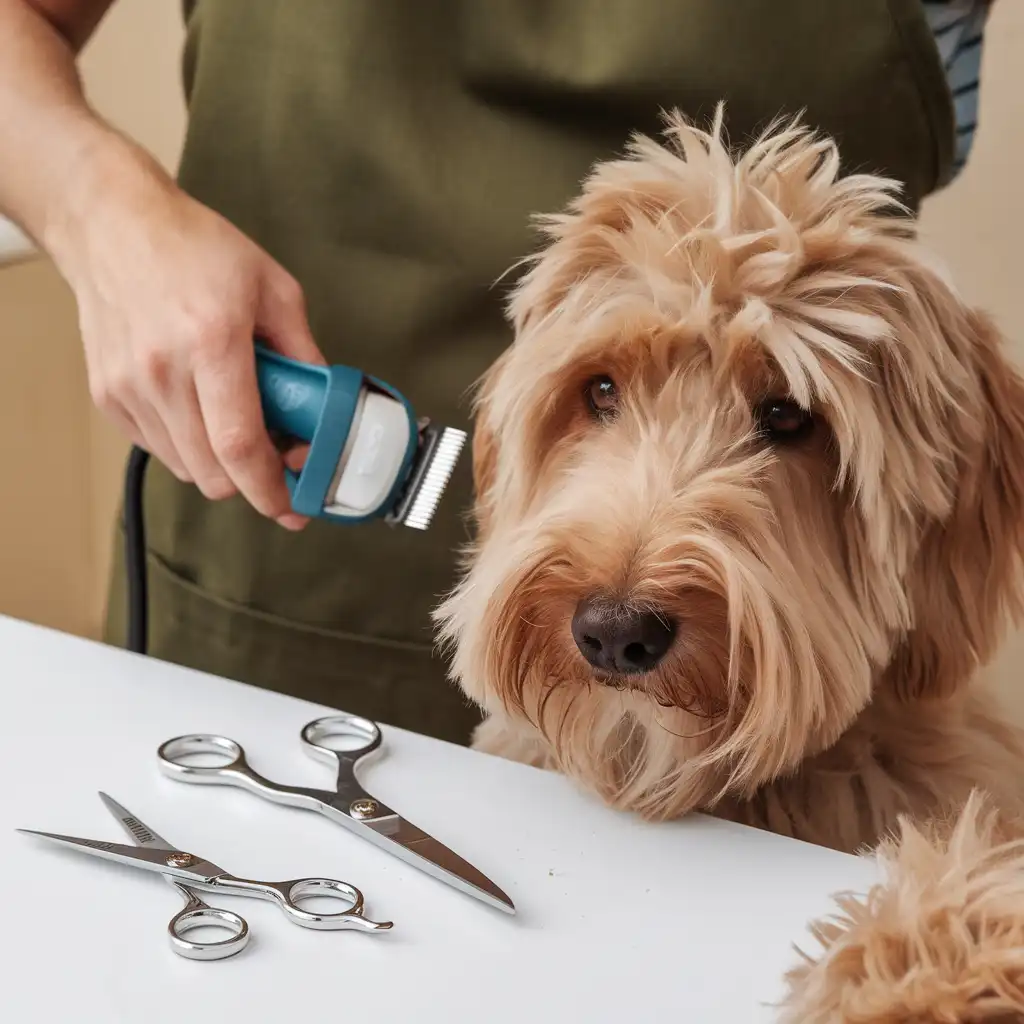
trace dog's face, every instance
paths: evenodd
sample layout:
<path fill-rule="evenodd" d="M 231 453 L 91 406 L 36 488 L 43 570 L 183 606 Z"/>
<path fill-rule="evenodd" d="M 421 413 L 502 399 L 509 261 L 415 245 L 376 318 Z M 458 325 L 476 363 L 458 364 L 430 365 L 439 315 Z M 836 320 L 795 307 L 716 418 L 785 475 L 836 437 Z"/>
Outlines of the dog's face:
<path fill-rule="evenodd" d="M 553 763 L 593 787 L 608 801 L 653 816 L 673 815 L 730 793 L 743 796 L 837 740 L 882 685 L 905 700 L 949 694 L 992 652 L 1006 611 L 1017 612 L 1024 516 L 1024 387 L 998 351 L 994 330 L 961 302 L 915 241 L 911 224 L 894 210 L 889 184 L 870 177 L 838 178 L 835 147 L 792 125 L 771 133 L 735 160 L 719 140 L 674 119 L 666 148 L 641 138 L 625 159 L 598 167 L 567 214 L 547 219 L 549 243 L 517 287 L 510 307 L 517 339 L 482 382 L 474 445 L 479 540 L 462 583 L 439 611 L 458 681 L 484 708 L 531 723 L 544 737 Z"/>

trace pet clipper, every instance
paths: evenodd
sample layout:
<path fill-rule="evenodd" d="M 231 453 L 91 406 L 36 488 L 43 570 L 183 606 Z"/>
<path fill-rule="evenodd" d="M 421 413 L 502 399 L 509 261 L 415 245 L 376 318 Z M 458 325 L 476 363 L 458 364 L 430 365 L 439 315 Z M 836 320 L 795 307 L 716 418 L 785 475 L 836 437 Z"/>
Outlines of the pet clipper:
<path fill-rule="evenodd" d="M 407 400 L 391 386 L 346 365 L 326 367 L 290 360 L 256 343 L 257 379 L 265 422 L 270 431 L 310 445 L 302 470 L 285 469 L 293 509 L 301 515 L 352 524 L 375 519 L 420 530 L 428 528 L 466 441 L 465 431 L 417 421 Z M 127 649 L 145 655 L 148 645 L 148 577 L 142 488 L 150 453 L 133 445 L 125 472 L 124 495 L 125 552 L 127 583 Z"/>
<path fill-rule="evenodd" d="M 271 431 L 311 445 L 301 471 L 285 470 L 294 511 L 306 517 L 318 517 L 349 524 L 380 518 L 389 523 L 424 530 L 428 527 L 466 441 L 465 431 L 432 425 L 428 420 L 417 420 L 407 400 L 389 385 L 346 365 L 322 366 L 297 362 L 256 344 L 257 377 L 265 421 Z"/>

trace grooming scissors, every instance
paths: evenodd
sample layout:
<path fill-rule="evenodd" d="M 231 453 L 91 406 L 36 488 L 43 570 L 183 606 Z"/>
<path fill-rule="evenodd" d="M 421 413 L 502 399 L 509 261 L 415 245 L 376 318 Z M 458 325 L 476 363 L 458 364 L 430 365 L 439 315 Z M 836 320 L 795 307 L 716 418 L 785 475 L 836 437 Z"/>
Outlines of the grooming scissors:
<path fill-rule="evenodd" d="M 356 775 L 357 767 L 379 752 L 382 742 L 381 730 L 372 720 L 340 713 L 307 722 L 299 734 L 304 750 L 312 757 L 335 768 L 337 781 L 334 791 L 289 786 L 271 782 L 252 769 L 240 744 L 221 735 L 195 734 L 176 737 L 159 746 L 158 763 L 164 774 L 179 781 L 201 784 L 222 784 L 240 787 L 272 802 L 317 811 L 417 868 L 491 906 L 515 914 L 515 906 L 506 894 L 481 872 L 438 841 L 361 788 Z M 194 755 L 216 755 L 226 762 L 213 767 L 187 763 Z M 337 749 L 328 744 L 340 738 L 359 741 L 356 749 Z"/>
<path fill-rule="evenodd" d="M 235 877 L 209 861 L 177 848 L 154 832 L 138 818 L 106 794 L 100 793 L 103 802 L 132 838 L 134 846 L 24 829 L 17 831 L 43 838 L 88 854 L 162 874 L 185 898 L 185 907 L 168 922 L 168 936 L 173 950 L 184 958 L 199 960 L 218 960 L 237 954 L 248 944 L 249 930 L 246 920 L 233 912 L 209 906 L 192 891 L 193 887 L 233 895 L 259 898 L 275 902 L 291 922 L 307 928 L 331 930 L 358 928 L 369 931 L 385 931 L 392 927 L 392 922 L 373 922 L 364 917 L 363 896 L 357 888 L 340 880 L 315 877 L 279 882 L 256 881 Z M 344 903 L 345 909 L 330 913 L 314 913 L 300 906 L 303 899 L 327 896 Z M 188 931 L 204 926 L 213 926 L 230 932 L 228 938 L 206 941 L 187 938 Z"/>

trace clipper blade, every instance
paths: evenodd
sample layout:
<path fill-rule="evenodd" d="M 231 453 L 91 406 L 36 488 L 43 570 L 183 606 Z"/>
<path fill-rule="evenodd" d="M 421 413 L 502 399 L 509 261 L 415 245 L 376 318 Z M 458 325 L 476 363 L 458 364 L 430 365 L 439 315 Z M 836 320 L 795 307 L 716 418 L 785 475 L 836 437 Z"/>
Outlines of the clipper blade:
<path fill-rule="evenodd" d="M 437 427 L 425 422 L 420 429 L 420 442 L 406 487 L 394 508 L 385 518 L 392 525 L 399 524 L 424 531 L 429 527 L 439 502 L 447 486 L 466 441 L 466 432 L 455 428 Z"/>

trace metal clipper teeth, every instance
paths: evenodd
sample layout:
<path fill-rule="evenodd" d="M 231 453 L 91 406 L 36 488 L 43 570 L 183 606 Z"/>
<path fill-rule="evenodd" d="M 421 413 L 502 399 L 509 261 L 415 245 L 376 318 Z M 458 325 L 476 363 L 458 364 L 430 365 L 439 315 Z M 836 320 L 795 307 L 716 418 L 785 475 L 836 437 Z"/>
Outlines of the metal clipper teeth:
<path fill-rule="evenodd" d="M 401 524 L 415 529 L 424 530 L 428 528 L 441 498 L 447 486 L 466 441 L 466 432 L 449 427 L 439 428 L 428 424 L 421 426 L 420 446 L 417 452 L 415 465 L 404 493 L 393 511 L 385 519 L 392 524 Z"/>

